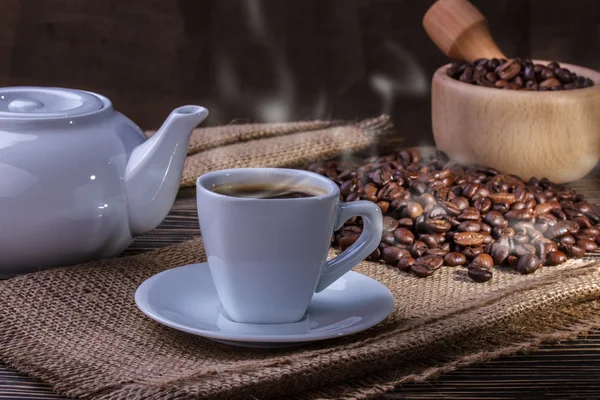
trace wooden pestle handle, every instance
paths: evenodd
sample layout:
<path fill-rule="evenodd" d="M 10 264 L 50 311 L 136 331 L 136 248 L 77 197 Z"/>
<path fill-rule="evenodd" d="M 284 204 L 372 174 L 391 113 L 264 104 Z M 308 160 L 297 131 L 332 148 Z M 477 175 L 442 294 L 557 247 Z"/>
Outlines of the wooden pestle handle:
<path fill-rule="evenodd" d="M 439 48 L 451 59 L 472 62 L 479 58 L 506 58 L 494 41 L 489 33 L 487 21 L 480 11 L 467 0 L 438 0 L 432 5 L 423 18 L 423 26 L 430 37 Z"/>

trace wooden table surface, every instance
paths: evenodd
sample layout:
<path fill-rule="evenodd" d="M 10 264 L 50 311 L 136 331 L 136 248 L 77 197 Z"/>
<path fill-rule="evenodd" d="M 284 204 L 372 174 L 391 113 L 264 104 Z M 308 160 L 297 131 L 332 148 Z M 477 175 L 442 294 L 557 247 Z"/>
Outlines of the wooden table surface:
<path fill-rule="evenodd" d="M 571 399 L 600 399 L 600 328 L 583 338 L 558 344 L 549 344 L 531 353 L 504 357 L 489 362 L 455 371 L 425 384 L 408 384 L 378 399 L 510 399 L 519 398 L 534 399 L 538 398 Z M 191 239 L 199 235 L 194 189 L 181 190 L 170 214 L 158 228 L 150 233 L 138 238 L 124 254 L 131 255 Z M 0 363 L 0 399 L 35 399 L 56 400 L 65 398 L 54 394 L 50 387 L 36 379 L 24 375 Z M 572 185 L 579 192 L 583 194 L 591 201 L 600 203 L 600 167 L 596 169 L 590 176 Z"/>

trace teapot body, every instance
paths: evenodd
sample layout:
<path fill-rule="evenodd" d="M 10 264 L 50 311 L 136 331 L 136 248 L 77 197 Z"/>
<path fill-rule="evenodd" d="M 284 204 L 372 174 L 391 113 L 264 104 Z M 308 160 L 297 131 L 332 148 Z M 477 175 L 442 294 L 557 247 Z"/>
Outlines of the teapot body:
<path fill-rule="evenodd" d="M 146 141 L 145 135 L 135 124 L 110 106 L 95 114 L 86 117 L 62 118 L 34 121 L 13 121 L 5 124 L 0 119 L 0 278 L 50 267 L 75 264 L 94 259 L 117 255 L 133 241 L 129 227 L 125 175 L 127 162 L 133 150 Z"/>

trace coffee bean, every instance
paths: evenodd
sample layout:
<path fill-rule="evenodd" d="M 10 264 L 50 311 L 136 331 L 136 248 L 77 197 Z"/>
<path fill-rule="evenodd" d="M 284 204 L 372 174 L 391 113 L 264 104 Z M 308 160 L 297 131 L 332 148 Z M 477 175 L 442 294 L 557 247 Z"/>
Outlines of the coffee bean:
<path fill-rule="evenodd" d="M 569 226 L 563 222 L 559 222 L 554 225 L 549 227 L 547 231 L 545 232 L 545 236 L 552 239 L 560 237 L 568 234 L 569 232 Z"/>
<path fill-rule="evenodd" d="M 380 201 L 376 203 L 377 205 L 380 209 L 382 213 L 386 213 L 388 211 L 390 204 L 389 202 L 384 201 Z"/>
<path fill-rule="evenodd" d="M 544 81 L 546 81 L 550 79 L 556 79 L 554 70 L 550 68 L 546 68 L 542 70 L 540 74 L 540 78 Z"/>
<path fill-rule="evenodd" d="M 498 80 L 498 77 L 496 73 L 494 72 L 487 72 L 485 76 L 485 80 L 491 84 L 492 83 Z"/>
<path fill-rule="evenodd" d="M 382 252 L 382 257 L 385 262 L 390 265 L 394 265 L 395 266 L 405 253 L 403 253 L 402 249 L 393 246 L 389 246 L 385 248 L 384 248 Z"/>
<path fill-rule="evenodd" d="M 490 255 L 486 254 L 480 254 L 473 259 L 470 265 L 470 267 L 481 268 L 486 268 L 491 269 L 494 265 L 494 261 L 492 257 Z"/>
<path fill-rule="evenodd" d="M 411 245 L 414 243 L 414 238 L 415 240 L 414 234 L 409 230 L 401 227 L 394 230 L 393 234 L 398 243 L 404 244 Z"/>
<path fill-rule="evenodd" d="M 398 223 L 399 227 L 412 228 L 414 225 L 414 221 L 410 218 L 402 218 L 398 220 Z"/>
<path fill-rule="evenodd" d="M 477 222 L 468 220 L 463 222 L 457 227 L 457 231 L 464 232 L 479 232 L 481 229 L 481 225 Z"/>
<path fill-rule="evenodd" d="M 430 211 L 429 209 L 426 213 L 426 217 L 429 219 L 441 219 L 446 218 L 447 214 L 444 208 L 435 206 L 432 205 Z"/>
<path fill-rule="evenodd" d="M 357 185 L 358 182 L 353 180 L 349 180 L 344 182 L 343 182 L 340 187 L 340 192 L 345 196 L 349 195 L 351 193 L 356 191 Z"/>
<path fill-rule="evenodd" d="M 560 245 L 561 244 L 565 244 L 574 245 L 576 242 L 576 240 L 574 236 L 570 235 L 567 234 L 559 238 Z M 551 237 L 547 234 L 546 235 L 547 237 Z"/>
<path fill-rule="evenodd" d="M 390 181 L 392 177 L 389 171 L 381 168 L 376 170 L 371 174 L 371 179 L 372 179 L 374 183 L 381 187 L 381 186 L 385 185 Z"/>
<path fill-rule="evenodd" d="M 509 208 L 506 204 L 500 203 L 496 204 L 494 204 L 491 209 L 492 211 L 496 211 L 501 213 L 502 214 L 506 213 L 509 209 Z"/>
<path fill-rule="evenodd" d="M 534 214 L 537 216 L 539 216 L 541 214 L 545 214 L 550 212 L 553 208 L 554 207 L 550 204 L 546 203 L 542 204 L 539 204 L 535 206 L 534 210 Z"/>
<path fill-rule="evenodd" d="M 420 195 L 426 192 L 427 188 L 427 184 L 421 181 L 415 181 L 410 184 L 410 190 L 417 195 Z"/>
<path fill-rule="evenodd" d="M 590 252 L 595 251 L 598 247 L 595 242 L 589 239 L 581 239 L 576 242 L 576 246 L 581 248 L 586 252 Z"/>
<path fill-rule="evenodd" d="M 475 199 L 475 195 L 472 199 L 473 203 L 473 208 L 474 208 L 481 213 L 479 214 L 484 214 L 488 212 L 491 208 L 493 203 L 490 199 L 486 197 L 480 198 Z"/>
<path fill-rule="evenodd" d="M 455 204 L 461 211 L 464 210 L 469 207 L 469 203 L 470 204 L 468 199 L 462 196 L 459 196 L 452 200 L 451 202 Z"/>
<path fill-rule="evenodd" d="M 492 227 L 485 223 L 481 222 L 480 224 L 480 228 L 481 232 L 490 233 L 490 235 L 492 231 Z"/>
<path fill-rule="evenodd" d="M 416 264 L 426 265 L 430 267 L 435 270 L 436 269 L 440 268 L 443 264 L 443 258 L 439 256 L 435 255 L 425 255 L 416 259 Z"/>
<path fill-rule="evenodd" d="M 460 74 L 459 80 L 467 83 L 471 81 L 473 76 L 473 68 L 470 66 L 466 68 L 465 69 L 461 75 Z"/>
<path fill-rule="evenodd" d="M 594 212 L 587 212 L 586 215 L 590 220 L 591 222 L 595 224 L 599 224 L 600 222 L 600 215 Z"/>
<path fill-rule="evenodd" d="M 563 244 L 559 246 L 559 249 L 569 257 L 574 258 L 580 258 L 584 257 L 585 253 L 585 250 L 575 245 L 567 244 Z"/>
<path fill-rule="evenodd" d="M 419 196 L 415 196 L 415 200 L 416 200 L 422 205 L 432 204 L 436 204 L 437 201 L 433 195 L 429 193 L 423 193 L 423 194 Z"/>
<path fill-rule="evenodd" d="M 593 224 L 591 222 L 587 217 L 583 216 L 574 216 L 573 220 L 578 223 L 581 229 L 586 230 L 592 228 L 593 228 Z M 596 230 L 598 233 L 593 234 L 594 237 L 599 235 L 600 231 Z"/>
<path fill-rule="evenodd" d="M 504 218 L 502 214 L 500 212 L 494 211 L 489 211 L 486 215 L 484 219 L 484 220 L 489 226 L 493 227 L 497 227 L 502 226 L 504 222 Z"/>
<path fill-rule="evenodd" d="M 538 251 L 536 249 L 533 245 L 527 244 L 520 244 L 520 245 L 514 247 L 514 254 L 518 256 L 523 256 L 529 254 L 534 254 Z"/>
<path fill-rule="evenodd" d="M 406 208 L 406 216 L 412 219 L 414 219 L 421 215 L 423 213 L 423 209 L 421 205 L 419 203 L 415 202 L 411 202 L 410 204 L 409 202 Z"/>
<path fill-rule="evenodd" d="M 484 241 L 484 234 L 477 232 L 460 232 L 454 236 L 454 243 L 458 244 L 458 245 L 467 247 L 476 246 L 482 245 Z"/>
<path fill-rule="evenodd" d="M 533 213 L 527 210 L 510 210 L 504 214 L 504 218 L 510 221 L 510 220 L 517 221 L 526 221 L 531 219 L 534 217 Z"/>
<path fill-rule="evenodd" d="M 445 210 L 447 215 L 452 216 L 458 216 L 461 212 L 460 208 L 455 204 L 451 202 L 447 201 L 443 201 L 445 202 L 441 202 L 441 207 Z"/>
<path fill-rule="evenodd" d="M 556 217 L 551 214 L 540 214 L 539 216 L 538 214 L 537 220 L 545 223 L 549 225 L 550 226 L 552 226 L 556 224 L 558 220 Z"/>
<path fill-rule="evenodd" d="M 543 70 L 547 68 L 544 65 L 540 64 L 535 64 L 534 67 L 534 72 L 536 75 L 540 75 Z"/>
<path fill-rule="evenodd" d="M 467 270 L 468 275 L 473 281 L 481 283 L 486 282 L 492 279 L 493 275 L 493 273 L 491 269 L 487 268 L 476 267 L 472 267 L 470 266 Z"/>
<path fill-rule="evenodd" d="M 535 76 L 534 67 L 530 65 L 526 65 L 523 71 L 523 78 L 528 81 L 531 81 L 535 79 Z"/>
<path fill-rule="evenodd" d="M 477 67 L 484 67 L 487 71 L 487 68 L 488 60 L 484 58 L 480 58 L 476 60 L 472 63 Z"/>
<path fill-rule="evenodd" d="M 423 242 L 419 240 L 416 240 L 413 244 L 410 251 L 412 256 L 416 258 L 423 256 L 428 249 L 429 249 L 427 245 Z"/>
<path fill-rule="evenodd" d="M 546 251 L 547 253 L 560 250 L 559 249 L 559 245 L 555 242 L 550 240 L 545 244 Z"/>
<path fill-rule="evenodd" d="M 600 229 L 599 229 L 595 227 L 590 227 L 586 229 L 585 229 L 580 233 L 582 233 L 589 236 L 594 238 L 598 236 L 600 236 Z"/>
<path fill-rule="evenodd" d="M 574 205 L 577 210 L 582 212 L 586 214 L 594 211 L 592 205 L 586 202 L 581 201 L 583 202 L 578 202 L 578 203 Z"/>
<path fill-rule="evenodd" d="M 398 261 L 397 266 L 398 268 L 403 271 L 409 271 L 413 265 L 414 265 L 416 260 L 412 257 L 403 257 Z"/>
<path fill-rule="evenodd" d="M 529 238 L 527 234 L 518 234 L 520 235 L 515 235 L 512 240 L 516 244 L 526 244 L 529 240 Z"/>
<path fill-rule="evenodd" d="M 395 244 L 395 239 L 393 233 L 388 231 L 383 231 L 382 233 L 382 237 L 381 242 L 382 242 L 391 246 Z"/>
<path fill-rule="evenodd" d="M 518 76 L 513 79 L 513 84 L 518 87 L 516 88 L 519 89 L 523 87 L 525 83 L 524 79 L 520 76 Z"/>
<path fill-rule="evenodd" d="M 590 240 L 590 241 L 594 242 L 594 238 L 591 237 L 583 234 L 578 234 L 574 236 L 576 240 L 576 241 L 585 240 Z"/>
<path fill-rule="evenodd" d="M 563 83 L 569 83 L 573 81 L 574 79 L 570 71 L 564 68 L 560 68 L 555 70 L 555 76 Z"/>
<path fill-rule="evenodd" d="M 450 230 L 451 226 L 450 222 L 443 220 L 439 220 L 429 219 L 425 221 L 425 226 L 428 232 L 435 233 L 444 233 Z"/>
<path fill-rule="evenodd" d="M 449 246 L 448 244 L 448 248 L 442 247 L 435 248 L 431 248 L 426 251 L 424 255 L 438 256 L 442 257 L 446 255 L 449 251 Z"/>
<path fill-rule="evenodd" d="M 507 264 L 512 267 L 516 267 L 519 259 L 517 256 L 513 255 L 509 255 L 506 260 L 506 264 Z"/>
<path fill-rule="evenodd" d="M 416 264 L 413 265 L 412 265 L 410 270 L 416 276 L 420 278 L 425 278 L 431 276 L 435 271 L 436 270 L 426 265 Z"/>
<path fill-rule="evenodd" d="M 560 265 L 561 264 L 567 261 L 567 257 L 563 252 L 559 251 L 548 252 L 546 259 L 546 264 L 552 266 Z"/>
<path fill-rule="evenodd" d="M 504 64 L 498 69 L 497 74 L 500 79 L 506 80 L 510 80 L 517 76 L 522 70 L 522 65 L 514 60 L 511 60 Z"/>
<path fill-rule="evenodd" d="M 346 195 L 345 200 L 347 202 L 351 202 L 360 200 L 360 196 L 361 197 L 357 192 L 352 192 L 354 193 L 350 193 L 347 197 Z"/>
<path fill-rule="evenodd" d="M 379 248 L 376 248 L 367 258 L 367 260 L 372 261 L 378 261 L 381 255 L 381 252 Z"/>
<path fill-rule="evenodd" d="M 489 233 L 485 232 L 481 231 L 483 232 L 479 232 L 483 235 L 483 244 L 490 244 L 494 242 L 494 238 Z"/>
<path fill-rule="evenodd" d="M 488 59 L 487 67 L 488 71 L 493 71 L 497 68 L 500 63 L 498 59 L 497 58 L 493 58 L 489 60 Z"/>
<path fill-rule="evenodd" d="M 568 230 L 568 233 L 574 235 L 578 233 L 580 229 L 579 225 L 576 221 L 570 220 L 566 220 L 562 223 L 565 224 Z"/>
<path fill-rule="evenodd" d="M 349 235 L 360 235 L 362 232 L 362 228 L 358 226 L 350 225 L 348 226 L 344 226 L 341 231 L 340 233 L 342 236 Z"/>
<path fill-rule="evenodd" d="M 539 258 L 533 254 L 526 254 L 519 258 L 517 264 L 517 271 L 522 274 L 530 274 L 534 272 L 540 268 L 542 264 Z"/>
<path fill-rule="evenodd" d="M 515 236 L 515 232 L 513 228 L 508 227 L 506 228 L 502 228 L 501 231 L 501 237 L 510 238 L 508 239 L 516 237 Z"/>
<path fill-rule="evenodd" d="M 383 216 L 383 229 L 384 231 L 393 232 L 397 227 L 398 229 L 399 224 L 398 220 L 395 219 L 389 216 Z"/>
<path fill-rule="evenodd" d="M 547 69 L 548 68 L 554 71 L 560 68 L 560 66 L 558 62 L 553 61 L 547 65 Z"/>
<path fill-rule="evenodd" d="M 447 254 L 446 254 L 443 259 L 445 265 L 453 267 L 454 266 L 458 266 L 463 265 L 466 263 L 466 259 L 465 255 L 462 254 L 457 252 L 451 252 Z"/>
<path fill-rule="evenodd" d="M 401 196 L 404 190 L 403 188 L 399 186 L 396 182 L 389 182 L 384 186 L 377 192 L 377 196 L 381 202 L 381 200 L 385 201 L 390 202 Z"/>
<path fill-rule="evenodd" d="M 423 241 L 428 247 L 430 249 L 439 247 L 438 241 L 433 236 L 429 235 L 419 235 L 419 240 Z"/>
<path fill-rule="evenodd" d="M 363 192 L 365 196 L 375 197 L 378 190 L 377 186 L 373 183 L 369 183 L 364 186 Z"/>
<path fill-rule="evenodd" d="M 481 217 L 479 211 L 472 207 L 467 207 L 462 211 L 460 215 L 456 218 L 461 221 L 470 220 L 478 221 Z"/>
<path fill-rule="evenodd" d="M 564 89 L 567 90 L 577 89 L 578 87 L 576 83 L 572 82 L 564 85 L 563 86 Z"/>
<path fill-rule="evenodd" d="M 511 193 L 495 193 L 490 195 L 491 200 L 494 204 L 499 203 L 503 203 L 509 205 L 515 202 L 516 200 L 515 195 Z"/>
<path fill-rule="evenodd" d="M 551 77 L 539 83 L 540 89 L 545 88 L 547 89 L 550 88 L 554 89 L 555 87 L 559 88 L 561 87 L 561 83 L 560 82 L 557 78 Z"/>
<path fill-rule="evenodd" d="M 484 252 L 484 251 L 483 247 L 467 247 L 463 249 L 462 253 L 468 260 L 472 260 L 476 257 Z"/>
<path fill-rule="evenodd" d="M 510 254 L 510 249 L 508 246 L 497 243 L 493 243 L 491 249 L 491 254 L 493 258 L 495 265 L 503 265 Z"/>
<path fill-rule="evenodd" d="M 525 203 L 521 201 L 516 201 L 510 205 L 510 209 L 513 210 L 523 210 L 528 208 L 526 203 Z"/>
<path fill-rule="evenodd" d="M 336 237 L 337 242 L 341 249 L 344 250 L 349 247 L 355 242 L 357 241 L 362 231 L 361 227 L 353 226 L 345 226 L 341 231 Z"/>

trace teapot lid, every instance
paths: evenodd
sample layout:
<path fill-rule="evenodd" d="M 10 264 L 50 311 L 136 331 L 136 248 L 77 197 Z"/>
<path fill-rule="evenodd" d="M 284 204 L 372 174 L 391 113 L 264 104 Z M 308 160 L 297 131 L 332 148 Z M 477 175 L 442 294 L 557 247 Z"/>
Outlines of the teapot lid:
<path fill-rule="evenodd" d="M 72 117 L 90 113 L 102 109 L 104 104 L 100 98 L 88 92 L 72 89 L 37 87 L 6 87 L 0 89 L 0 118 L 37 119 Z"/>

